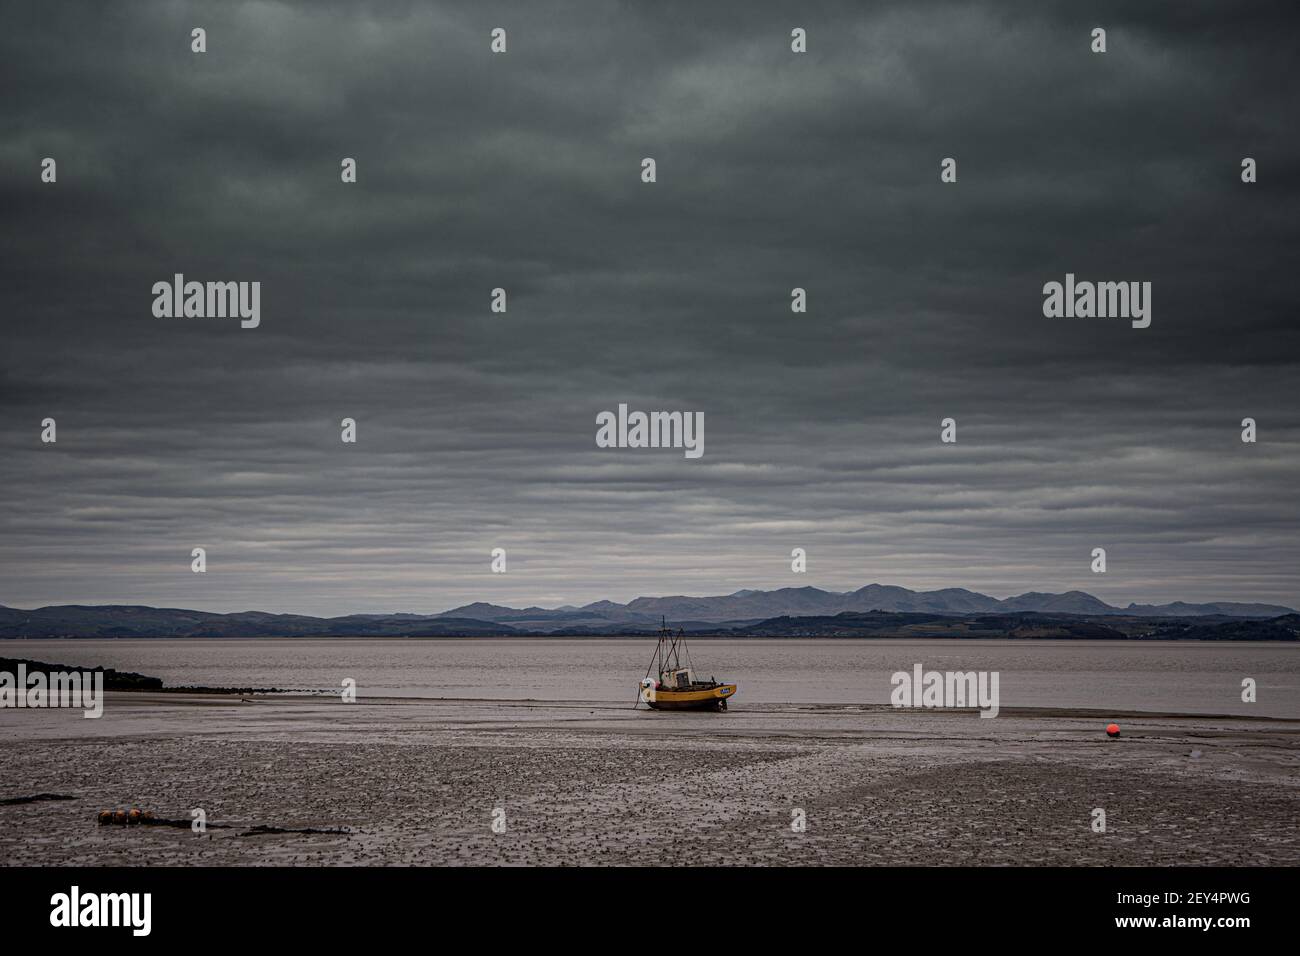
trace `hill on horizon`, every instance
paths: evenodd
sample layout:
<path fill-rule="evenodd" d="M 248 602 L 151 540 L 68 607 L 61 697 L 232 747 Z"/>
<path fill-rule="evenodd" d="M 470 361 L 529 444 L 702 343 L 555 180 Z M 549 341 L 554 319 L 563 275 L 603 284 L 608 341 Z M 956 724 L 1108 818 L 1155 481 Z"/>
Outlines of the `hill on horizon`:
<path fill-rule="evenodd" d="M 1277 605 L 1231 602 L 1110 605 L 1077 589 L 1059 594 L 1030 592 L 1002 600 L 958 587 L 920 592 L 897 586 L 871 584 L 853 591 L 835 592 L 808 586 L 767 591 L 746 589 L 728 595 L 639 597 L 625 604 L 601 600 L 582 606 L 512 608 L 478 601 L 436 614 L 354 614 L 329 618 L 255 611 L 221 613 L 135 605 L 59 605 L 26 610 L 0 606 L 0 638 L 79 637 L 444 636 L 499 636 L 545 634 L 609 635 L 651 631 L 664 621 L 692 632 L 749 633 L 757 626 L 778 630 L 788 626 L 803 634 L 819 620 L 836 632 L 854 628 L 853 615 L 890 614 L 895 625 L 908 615 L 931 619 L 983 617 L 1005 621 L 1023 615 L 1100 620 L 1182 619 L 1265 620 L 1297 614 L 1292 608 Z"/>

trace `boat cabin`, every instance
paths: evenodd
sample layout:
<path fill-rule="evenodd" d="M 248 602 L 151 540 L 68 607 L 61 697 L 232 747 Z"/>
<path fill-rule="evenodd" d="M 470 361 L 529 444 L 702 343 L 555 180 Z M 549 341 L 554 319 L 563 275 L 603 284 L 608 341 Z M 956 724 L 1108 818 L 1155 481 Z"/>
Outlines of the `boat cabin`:
<path fill-rule="evenodd" d="M 673 671 L 664 673 L 662 683 L 663 686 L 670 689 L 686 689 L 690 687 L 693 681 L 690 669 L 683 668 Z"/>

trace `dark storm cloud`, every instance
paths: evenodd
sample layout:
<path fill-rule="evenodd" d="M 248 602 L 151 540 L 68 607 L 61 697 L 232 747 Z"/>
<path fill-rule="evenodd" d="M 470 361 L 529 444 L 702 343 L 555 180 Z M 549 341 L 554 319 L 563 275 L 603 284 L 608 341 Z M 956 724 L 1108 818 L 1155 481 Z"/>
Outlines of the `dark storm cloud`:
<path fill-rule="evenodd" d="M 1297 605 L 1297 269 L 1294 15 L 1287 4 L 762 5 L 625 4 L 139 4 L 28 5 L 0 33 L 3 364 L 1 603 L 126 602 L 316 612 L 443 609 L 469 600 L 553 604 L 794 584 L 967 586 L 998 594 L 1080 587 L 1111 601 L 1266 600 Z M 705 412 L 705 456 L 595 449 L 595 414 L 618 406 Z M 1084 279 L 1151 280 L 1154 323 L 1043 318 L 1041 286 L 1069 271 Z M 262 324 L 153 318 L 150 286 L 172 276 L 262 282 Z M 794 546 L 809 550 L 807 579 L 788 572 Z M 208 548 L 209 574 L 189 573 L 191 547 Z M 1239 182 L 1241 157 L 1259 159 L 1260 183 Z M 939 183 L 939 159 L 958 159 L 959 184 Z M 506 547 L 510 573 L 489 574 L 488 552 Z M 942 417 L 958 419 L 959 444 L 938 443 Z M 508 315 L 487 311 L 494 286 L 510 291 Z M 1260 444 L 1239 442 L 1242 417 L 1260 421 Z M 1108 28 L 1109 53 L 1088 52 L 1089 30 Z M 58 419 L 58 446 L 38 443 L 43 417 Z M 359 444 L 339 443 L 338 421 L 357 418 Z M 1110 572 L 1089 574 L 1088 553 L 1106 546 Z M 357 157 L 359 183 L 339 183 L 341 157 Z M 791 287 L 808 289 L 809 314 L 790 314 Z M 38 183 L 42 157 L 59 160 L 58 184 Z M 808 29 L 809 53 L 789 53 L 791 27 Z M 657 158 L 659 183 L 639 183 L 641 157 Z M 507 28 L 510 52 L 491 55 L 488 32 Z M 189 52 L 191 27 L 207 28 L 209 53 Z"/>

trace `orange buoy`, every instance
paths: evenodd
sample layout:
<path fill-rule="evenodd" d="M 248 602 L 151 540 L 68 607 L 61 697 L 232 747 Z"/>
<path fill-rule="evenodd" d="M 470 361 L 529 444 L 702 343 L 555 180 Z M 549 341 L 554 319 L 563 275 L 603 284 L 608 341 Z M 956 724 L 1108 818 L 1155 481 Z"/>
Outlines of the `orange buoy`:
<path fill-rule="evenodd" d="M 107 825 L 112 823 L 113 813 L 111 810 L 101 810 L 98 815 L 98 823 L 101 825 Z"/>
<path fill-rule="evenodd" d="M 1120 726 L 1116 723 L 1111 723 L 1107 725 L 1106 730 L 1107 735 L 1112 738 L 1118 738 L 1120 735 Z"/>

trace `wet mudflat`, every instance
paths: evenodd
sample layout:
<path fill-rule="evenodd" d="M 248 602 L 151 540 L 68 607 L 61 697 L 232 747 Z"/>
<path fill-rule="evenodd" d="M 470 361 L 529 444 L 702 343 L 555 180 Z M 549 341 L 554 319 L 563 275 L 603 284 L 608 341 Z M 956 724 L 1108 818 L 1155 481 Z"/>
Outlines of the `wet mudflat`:
<path fill-rule="evenodd" d="M 48 793 L 77 797 L 13 804 L 0 815 L 0 857 L 10 864 L 256 865 L 265 864 L 637 865 L 650 863 L 1083 865 L 1300 863 L 1300 721 L 1143 714 L 1117 715 L 1124 736 L 1107 740 L 1102 715 L 1082 711 L 1005 709 L 998 718 L 874 706 L 738 704 L 725 714 L 655 713 L 597 702 L 365 699 L 349 705 L 328 697 L 218 697 L 111 692 L 103 719 L 89 720 L 69 711 L 0 711 L 1 799 Z M 201 807 L 209 822 L 232 825 L 199 835 L 183 829 L 98 826 L 97 812 L 132 805 L 178 819 Z M 1092 829 L 1096 808 L 1106 810 L 1106 833 Z M 274 829 L 340 829 L 350 833 L 282 833 Z"/>

